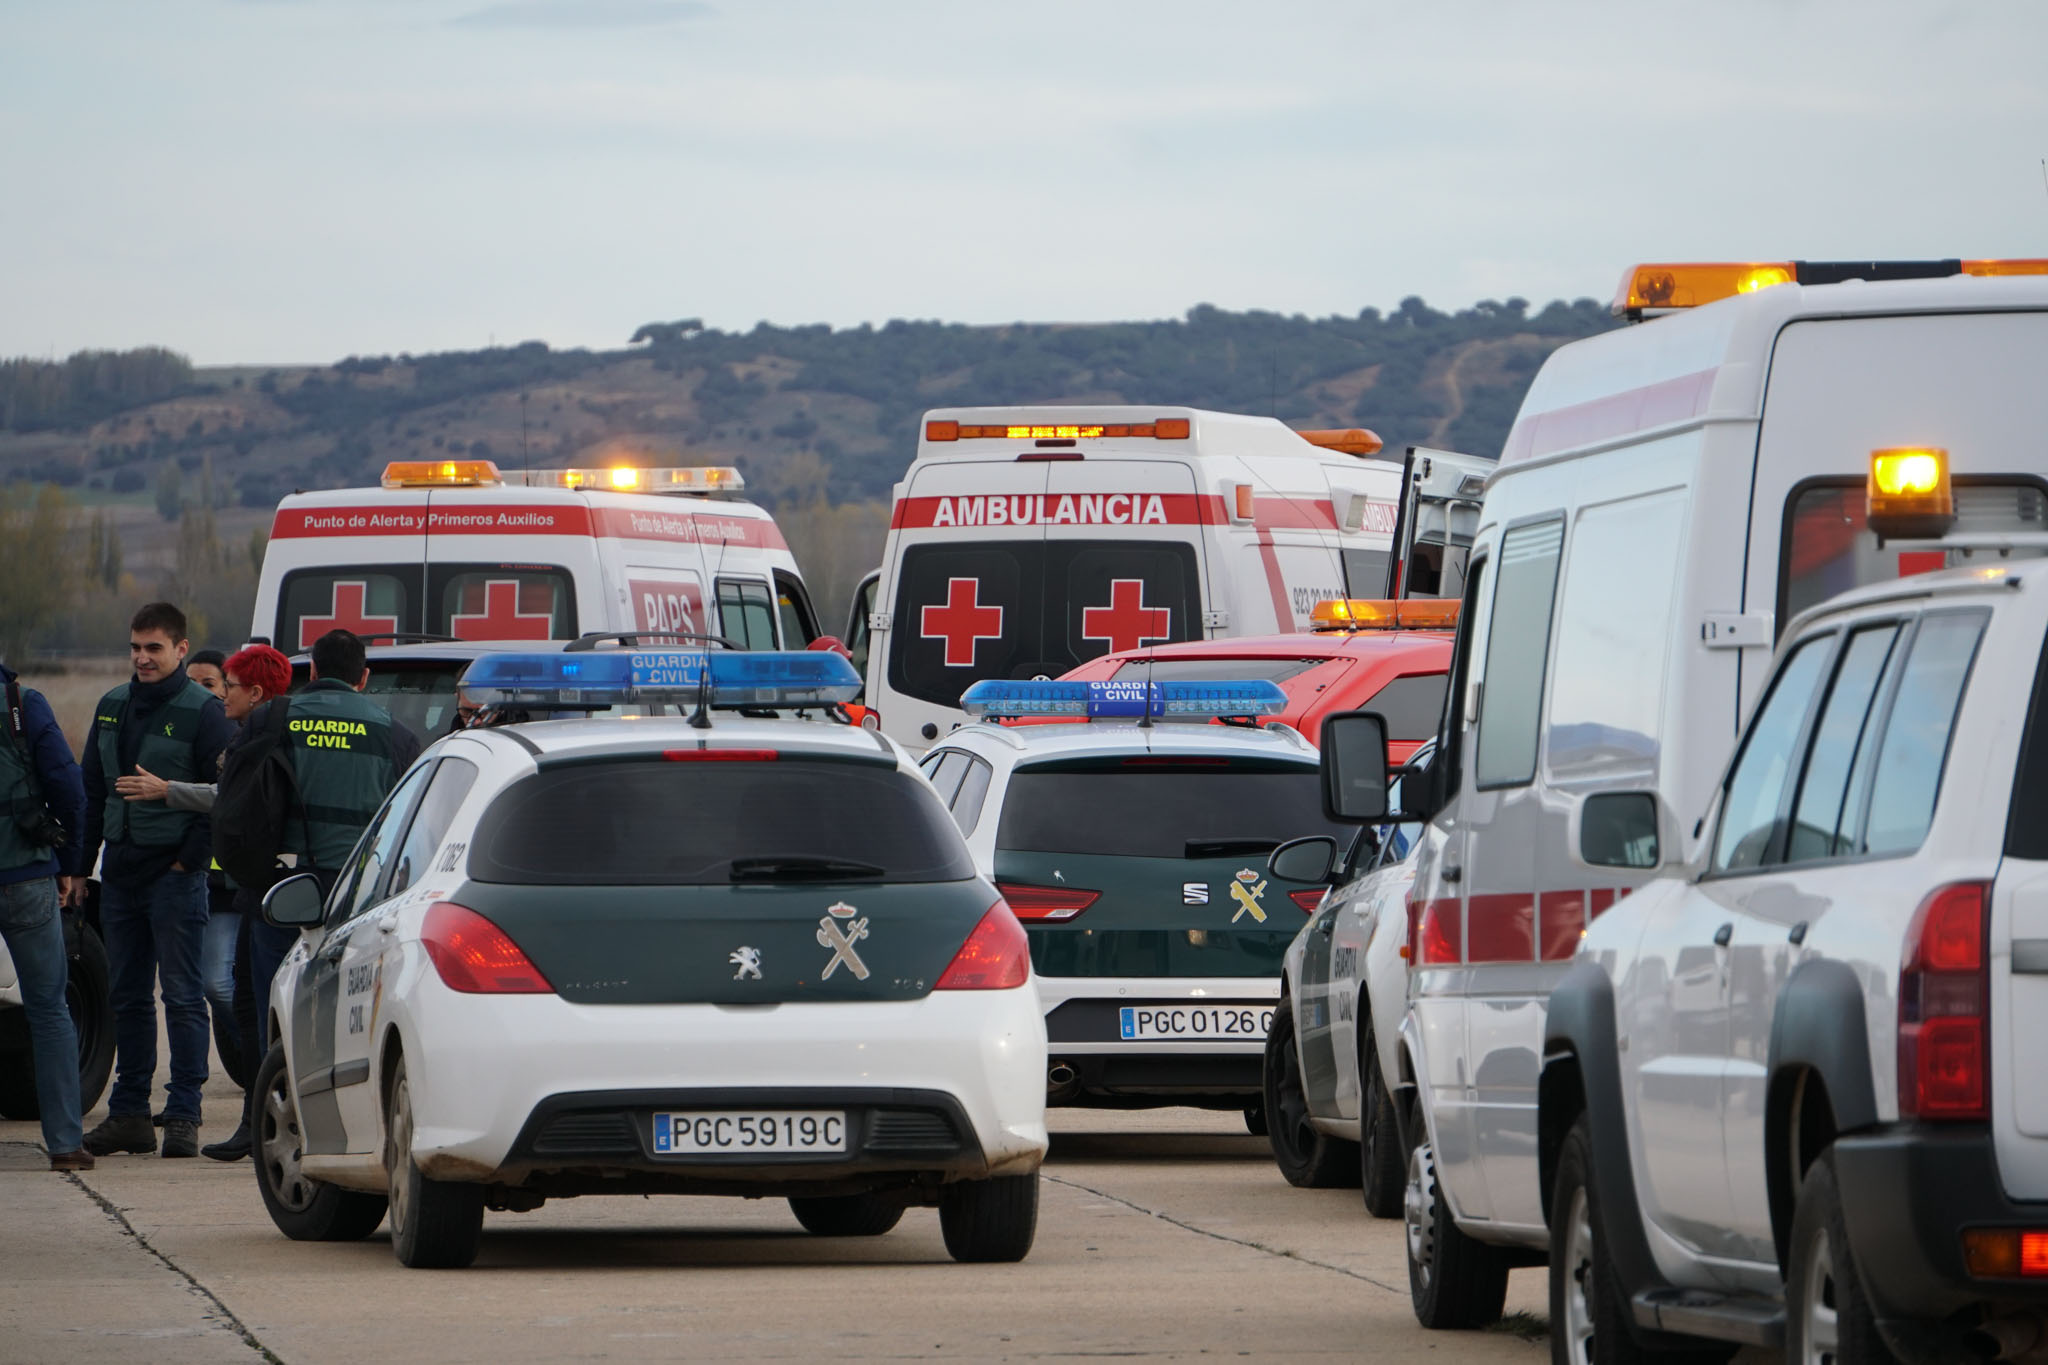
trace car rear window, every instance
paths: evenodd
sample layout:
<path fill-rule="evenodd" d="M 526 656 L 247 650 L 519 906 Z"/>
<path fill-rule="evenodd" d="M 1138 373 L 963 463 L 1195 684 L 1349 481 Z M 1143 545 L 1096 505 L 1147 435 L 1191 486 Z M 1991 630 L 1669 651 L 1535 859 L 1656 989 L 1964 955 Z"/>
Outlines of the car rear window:
<path fill-rule="evenodd" d="M 996 840 L 998 850 L 1170 858 L 1201 856 L 1200 843 L 1274 843 L 1312 834 L 1328 834 L 1348 842 L 1356 830 L 1330 822 L 1323 815 L 1319 774 L 1315 766 L 1199 757 L 1143 757 L 1019 768 L 1006 789 Z"/>
<path fill-rule="evenodd" d="M 972 860 L 950 816 L 924 783 L 891 767 L 853 762 L 791 760 L 706 763 L 639 758 L 549 767 L 512 785 L 493 802 L 479 827 L 470 875 L 482 882 L 553 885 L 732 885 L 736 861 L 787 860 L 799 869 L 788 880 L 895 882 L 959 881 L 975 876 Z M 821 864 L 840 862 L 878 869 L 827 876 Z"/>
<path fill-rule="evenodd" d="M 1388 737 L 1393 740 L 1419 742 L 1435 735 L 1442 715 L 1448 680 L 1447 673 L 1397 676 L 1358 708 L 1380 714 L 1386 722 Z"/>

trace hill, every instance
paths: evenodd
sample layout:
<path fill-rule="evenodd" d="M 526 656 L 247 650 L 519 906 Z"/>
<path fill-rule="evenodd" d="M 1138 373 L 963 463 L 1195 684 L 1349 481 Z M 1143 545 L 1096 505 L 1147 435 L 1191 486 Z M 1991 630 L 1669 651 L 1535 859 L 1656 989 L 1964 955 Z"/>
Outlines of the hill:
<path fill-rule="evenodd" d="M 1368 425 L 1393 449 L 1424 443 L 1490 454 L 1499 450 L 1528 381 L 1551 348 L 1614 324 L 1593 301 L 1555 302 L 1533 314 L 1520 298 L 1445 314 L 1412 297 L 1392 312 L 1313 318 L 1198 306 L 1178 321 L 980 326 L 897 320 L 880 327 L 769 326 L 729 333 L 687 320 L 646 324 L 620 351 L 556 350 L 539 341 L 470 352 L 354 357 L 321 368 L 192 368 L 169 352 L 85 353 L 61 362 L 0 362 L 0 479 L 59 485 L 77 502 L 112 505 L 106 515 L 130 536 L 128 571 L 172 565 L 177 512 L 206 481 L 227 539 L 237 541 L 289 490 L 374 483 L 387 460 L 471 455 L 538 467 L 623 461 L 738 464 L 753 495 L 786 519 L 808 510 L 816 535 L 794 536 L 829 621 L 879 549 L 884 502 L 912 456 L 919 413 L 934 405 L 1075 402 L 1177 404 L 1274 415 L 1298 427 Z"/>

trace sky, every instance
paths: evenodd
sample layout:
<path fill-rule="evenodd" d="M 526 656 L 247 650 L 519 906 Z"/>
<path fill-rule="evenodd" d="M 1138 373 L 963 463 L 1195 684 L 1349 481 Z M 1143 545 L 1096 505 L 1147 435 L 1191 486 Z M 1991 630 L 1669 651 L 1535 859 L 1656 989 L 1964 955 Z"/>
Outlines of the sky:
<path fill-rule="evenodd" d="M 621 347 L 642 322 L 695 317 L 720 328 L 925 318 L 977 323 L 1175 318 L 1197 303 L 1323 316 L 1392 307 L 1411 294 L 1447 310 L 1488 298 L 1607 298 L 1636 260 L 2048 256 L 2047 5 L 2037 0 L 1838 4 L 1807 0 L 1239 0 L 1010 0 L 0 0 L 0 357 L 161 344 L 207 364 L 283 364 L 543 340 L 555 346 Z"/>

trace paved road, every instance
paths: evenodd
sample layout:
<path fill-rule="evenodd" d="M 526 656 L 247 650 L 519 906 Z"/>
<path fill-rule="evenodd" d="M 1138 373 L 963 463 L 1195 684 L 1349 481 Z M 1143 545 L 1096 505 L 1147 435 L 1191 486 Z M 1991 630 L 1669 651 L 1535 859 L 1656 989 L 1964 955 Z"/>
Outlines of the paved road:
<path fill-rule="evenodd" d="M 408 1272 L 395 1263 L 383 1232 L 358 1245 L 306 1245 L 282 1239 L 264 1215 L 249 1166 L 120 1156 L 81 1179 L 48 1174 L 33 1124 L 0 1123 L 0 1361 L 291 1362 L 512 1361 L 743 1357 L 757 1359 L 1109 1356 L 1173 1359 L 1212 1356 L 1542 1362 L 1548 1350 L 1510 1332 L 1432 1336 L 1417 1328 L 1409 1311 L 1398 1224 L 1369 1220 L 1355 1191 L 1292 1190 L 1236 1116 L 1168 1109 L 1134 1116 L 1056 1111 L 1036 1249 L 1020 1266 L 957 1266 L 945 1256 L 934 1212 L 915 1209 L 883 1239 L 820 1240 L 803 1233 L 780 1201 L 597 1199 L 565 1201 L 528 1214 L 489 1214 L 480 1262 L 468 1272 Z M 1540 1315 L 1544 1281 L 1533 1270 L 1516 1274 L 1509 1309 Z M 235 1092 L 219 1080 L 208 1089 L 209 1140 L 230 1127 Z"/>

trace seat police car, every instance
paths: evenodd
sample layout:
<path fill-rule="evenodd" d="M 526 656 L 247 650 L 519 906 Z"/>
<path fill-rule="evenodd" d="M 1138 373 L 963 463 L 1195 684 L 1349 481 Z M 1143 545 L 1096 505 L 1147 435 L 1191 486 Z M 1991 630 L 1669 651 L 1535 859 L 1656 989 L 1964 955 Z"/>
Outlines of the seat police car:
<path fill-rule="evenodd" d="M 1284 884 L 1266 874 L 1266 854 L 1295 836 L 1337 831 L 1322 815 L 1314 747 L 1289 727 L 1213 726 L 1210 719 L 1268 716 L 1286 705 L 1280 688 L 1263 680 L 1158 682 L 988 681 L 967 689 L 962 707 L 990 722 L 1006 717 L 1062 717 L 1078 723 L 1022 726 L 982 723 L 956 730 L 927 753 L 922 763 L 965 834 L 981 872 L 992 879 L 1026 927 L 1050 1037 L 1045 1086 L 1049 1103 L 1124 1108 L 1177 1105 L 1243 1109 L 1254 1132 L 1261 1130 L 1261 1067 L 1285 949 L 1326 888 Z"/>
<path fill-rule="evenodd" d="M 1033 1243 L 1044 1130 L 1044 1024 L 1021 926 L 976 868 L 946 812 L 903 751 L 869 730 L 819 718 L 859 686 L 838 655 L 639 650 L 485 655 L 464 678 L 465 696 L 487 707 L 485 725 L 442 738 L 405 776 L 368 827 L 328 896 L 309 875 L 284 880 L 266 896 L 265 915 L 304 932 L 276 979 L 270 1006 L 278 1043 L 260 1069 L 257 1168 L 263 1200 L 281 1231 L 302 1241 L 362 1238 L 388 1214 L 397 1258 L 410 1266 L 461 1266 L 477 1256 L 484 1210 L 530 1210 L 548 1199 L 602 1193 L 785 1196 L 799 1222 L 818 1235 L 880 1235 L 911 1205 L 937 1206 L 947 1251 L 962 1261 L 1017 1261 Z M 681 701 L 695 713 L 489 726 L 489 709 L 665 708 Z"/>

